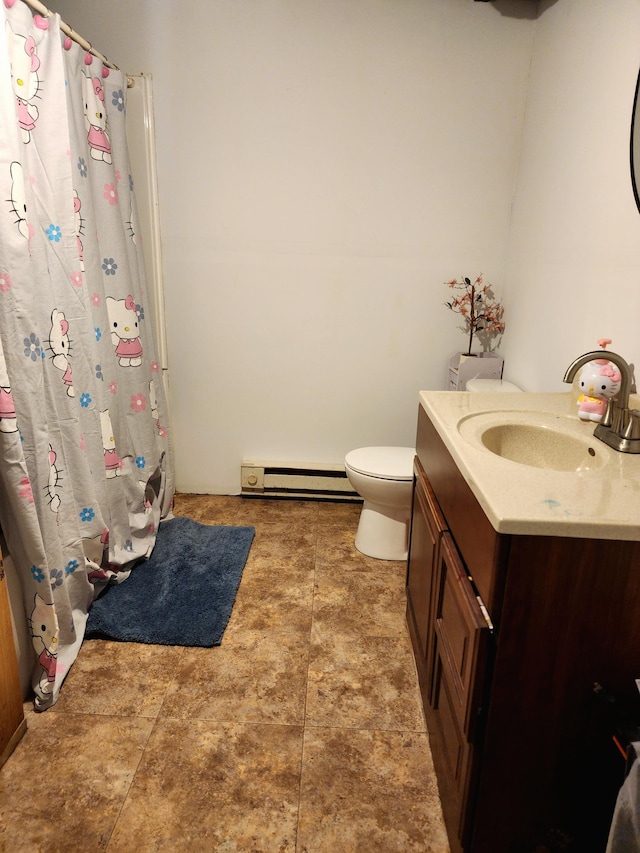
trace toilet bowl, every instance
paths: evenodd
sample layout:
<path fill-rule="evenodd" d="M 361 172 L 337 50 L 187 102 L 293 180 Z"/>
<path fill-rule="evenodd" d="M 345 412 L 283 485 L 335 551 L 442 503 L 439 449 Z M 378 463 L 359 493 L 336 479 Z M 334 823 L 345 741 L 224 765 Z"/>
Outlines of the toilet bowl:
<path fill-rule="evenodd" d="M 348 452 L 345 458 L 345 470 L 352 487 L 364 499 L 355 541 L 356 550 L 375 559 L 402 560 L 407 559 L 413 479 L 414 448 L 400 447 L 364 447 Z M 508 381 L 484 378 L 475 378 L 466 382 L 466 390 L 473 393 L 519 392 L 523 389 Z"/>
<path fill-rule="evenodd" d="M 413 477 L 414 448 L 402 447 L 364 447 L 348 452 L 345 458 L 345 468 L 347 476 L 354 489 L 364 500 L 355 541 L 356 550 L 370 557 L 387 560 L 405 560 L 407 556 Z"/>

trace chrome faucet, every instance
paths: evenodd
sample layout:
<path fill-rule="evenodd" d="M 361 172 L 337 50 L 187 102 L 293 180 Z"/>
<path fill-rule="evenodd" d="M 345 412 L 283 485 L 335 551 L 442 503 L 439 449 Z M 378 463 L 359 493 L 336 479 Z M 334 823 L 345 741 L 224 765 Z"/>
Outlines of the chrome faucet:
<path fill-rule="evenodd" d="M 640 410 L 629 409 L 629 398 L 633 383 L 633 374 L 630 365 L 618 354 L 603 350 L 597 350 L 580 355 L 566 370 L 563 381 L 571 384 L 579 368 L 591 361 L 605 359 L 615 364 L 621 372 L 621 386 L 616 398 L 608 400 L 605 412 L 594 430 L 594 436 L 617 451 L 631 453 L 640 453 Z"/>

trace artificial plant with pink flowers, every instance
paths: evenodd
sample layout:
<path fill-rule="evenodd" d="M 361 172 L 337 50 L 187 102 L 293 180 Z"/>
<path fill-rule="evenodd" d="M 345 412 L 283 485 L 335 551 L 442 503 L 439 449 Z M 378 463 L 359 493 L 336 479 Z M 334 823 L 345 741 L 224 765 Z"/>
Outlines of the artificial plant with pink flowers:
<path fill-rule="evenodd" d="M 503 334 L 505 327 L 503 319 L 504 309 L 500 300 L 496 297 L 491 284 L 485 283 L 481 273 L 473 282 L 467 277 L 451 280 L 445 283 L 451 290 L 456 291 L 445 305 L 452 311 L 461 315 L 465 325 L 460 327 L 468 337 L 468 343 L 466 355 L 472 355 L 473 337 L 477 337 L 484 351 L 492 351 L 491 342 Z M 497 347 L 499 340 L 492 348 Z"/>

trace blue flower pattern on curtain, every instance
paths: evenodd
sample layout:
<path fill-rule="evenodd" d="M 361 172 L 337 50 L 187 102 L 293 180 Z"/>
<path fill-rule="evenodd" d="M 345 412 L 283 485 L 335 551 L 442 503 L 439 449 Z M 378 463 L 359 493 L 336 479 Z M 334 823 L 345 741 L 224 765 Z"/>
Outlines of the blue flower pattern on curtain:
<path fill-rule="evenodd" d="M 126 81 L 121 72 L 108 69 L 60 32 L 58 15 L 45 19 L 32 13 L 22 0 L 3 0 L 6 50 L 0 51 L 0 200 L 0 238 L 0 524 L 21 578 L 25 607 L 35 650 L 32 682 L 38 711 L 53 704 L 82 643 L 89 606 L 106 584 L 125 580 L 135 562 L 151 554 L 159 521 L 170 511 L 173 489 L 166 402 L 154 343 L 125 133 Z"/>

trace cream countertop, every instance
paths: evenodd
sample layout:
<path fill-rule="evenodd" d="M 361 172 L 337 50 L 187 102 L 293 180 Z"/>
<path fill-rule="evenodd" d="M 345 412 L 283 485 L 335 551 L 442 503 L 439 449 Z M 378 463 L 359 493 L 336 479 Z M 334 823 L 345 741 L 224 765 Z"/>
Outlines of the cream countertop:
<path fill-rule="evenodd" d="M 562 432 L 582 438 L 589 444 L 596 424 L 578 420 L 574 393 L 497 393 L 477 394 L 447 391 L 420 391 L 420 402 L 496 531 L 500 533 L 562 536 L 581 538 L 640 540 L 640 454 L 618 453 L 593 436 L 596 467 L 578 471 L 560 471 L 535 467 L 501 458 L 484 447 L 474 436 L 468 426 L 474 422 L 470 416 L 485 413 L 476 423 L 491 423 L 491 413 L 495 413 L 495 422 L 500 422 L 503 413 L 513 413 L 513 420 L 527 422 L 529 412 L 533 422 L 542 413 L 548 413 Z M 630 408 L 640 408 L 640 396 L 631 395 Z"/>

